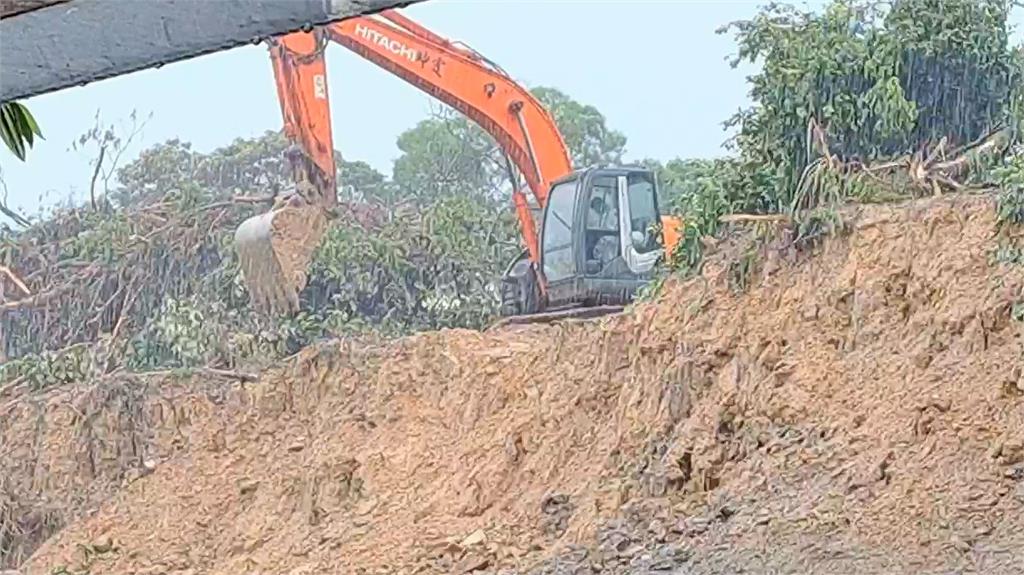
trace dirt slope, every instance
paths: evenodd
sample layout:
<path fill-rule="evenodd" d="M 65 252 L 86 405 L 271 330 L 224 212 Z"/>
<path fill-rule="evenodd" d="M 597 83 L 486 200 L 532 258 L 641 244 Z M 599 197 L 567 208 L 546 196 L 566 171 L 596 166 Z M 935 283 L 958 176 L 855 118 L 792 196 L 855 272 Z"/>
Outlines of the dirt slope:
<path fill-rule="evenodd" d="M 157 461 L 154 472 L 128 484 L 90 516 L 59 532 L 22 566 L 24 573 L 50 573 L 56 566 L 87 573 L 437 573 L 481 571 L 554 573 L 721 572 L 866 573 L 1024 572 L 1024 326 L 1017 318 L 1024 306 L 1024 266 L 995 262 L 996 228 L 990 197 L 932 199 L 903 206 L 869 206 L 854 218 L 852 235 L 830 241 L 814 254 L 774 259 L 745 294 L 730 289 L 728 265 L 709 265 L 703 277 L 670 287 L 660 300 L 603 322 L 532 327 L 489 333 L 450 331 L 413 337 L 389 346 L 357 349 L 336 344 L 308 350 L 254 384 L 194 400 L 171 457 Z"/>

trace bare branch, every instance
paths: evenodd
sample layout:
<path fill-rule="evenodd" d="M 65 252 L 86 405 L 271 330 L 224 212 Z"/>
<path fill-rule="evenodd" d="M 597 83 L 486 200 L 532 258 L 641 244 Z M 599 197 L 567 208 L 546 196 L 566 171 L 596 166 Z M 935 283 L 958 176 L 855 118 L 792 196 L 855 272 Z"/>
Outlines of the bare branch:
<path fill-rule="evenodd" d="M 22 280 L 11 270 L 8 267 L 0 265 L 0 272 L 7 276 L 18 289 L 26 296 L 30 296 L 31 292 Z"/>
<path fill-rule="evenodd" d="M 720 217 L 719 220 L 722 223 L 753 222 L 779 222 L 788 223 L 793 220 L 790 216 L 783 214 L 728 214 Z"/>
<path fill-rule="evenodd" d="M 140 124 L 136 119 L 136 117 L 134 109 L 130 116 L 132 121 L 132 127 L 127 136 L 118 146 L 115 146 L 115 153 L 108 170 L 105 171 L 104 178 L 104 193 L 109 192 L 109 181 L 117 169 L 123 154 L 130 146 L 136 137 L 140 135 L 148 122 L 152 117 L 152 113 L 144 120 Z"/>
<path fill-rule="evenodd" d="M 30 227 L 31 223 L 23 217 L 12 210 L 7 205 L 7 200 L 9 193 L 2 171 L 0 169 L 0 188 L 2 188 L 3 194 L 1 199 L 0 197 L 0 213 L 4 214 L 18 225 L 22 227 Z"/>
<path fill-rule="evenodd" d="M 64 284 L 56 288 L 36 294 L 36 295 L 4 303 L 0 303 L 0 312 L 41 305 L 76 286 L 79 282 L 91 277 L 98 271 L 98 267 L 92 266 L 81 275 L 71 279 Z"/>
<path fill-rule="evenodd" d="M 97 206 L 95 192 L 95 187 L 97 179 L 100 174 L 106 151 L 106 143 L 101 143 L 97 160 L 96 161 L 94 170 L 91 178 L 89 191 L 90 195 L 90 204 L 93 210 L 97 209 Z"/>

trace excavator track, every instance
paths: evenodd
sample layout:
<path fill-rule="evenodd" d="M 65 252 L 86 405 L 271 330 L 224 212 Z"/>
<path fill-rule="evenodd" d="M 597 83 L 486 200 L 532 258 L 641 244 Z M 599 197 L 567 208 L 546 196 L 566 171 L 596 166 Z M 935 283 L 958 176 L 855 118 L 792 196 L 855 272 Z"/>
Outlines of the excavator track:
<path fill-rule="evenodd" d="M 516 325 L 526 325 L 542 323 L 552 323 L 571 320 L 588 320 L 624 312 L 624 306 L 608 306 L 577 307 L 546 312 L 506 317 L 496 321 L 487 327 L 484 331 L 489 331 Z"/>

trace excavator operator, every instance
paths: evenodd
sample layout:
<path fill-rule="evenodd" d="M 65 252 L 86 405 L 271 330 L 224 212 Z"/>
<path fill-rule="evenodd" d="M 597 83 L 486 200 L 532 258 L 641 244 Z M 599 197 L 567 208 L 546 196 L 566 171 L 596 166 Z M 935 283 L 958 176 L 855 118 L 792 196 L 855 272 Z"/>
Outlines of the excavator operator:
<path fill-rule="evenodd" d="M 598 261 L 602 268 L 622 254 L 619 241 L 619 229 L 618 198 L 614 187 L 595 187 L 594 193 L 589 204 L 586 236 L 587 252 L 587 258 Z M 601 195 L 600 191 L 606 192 Z"/>

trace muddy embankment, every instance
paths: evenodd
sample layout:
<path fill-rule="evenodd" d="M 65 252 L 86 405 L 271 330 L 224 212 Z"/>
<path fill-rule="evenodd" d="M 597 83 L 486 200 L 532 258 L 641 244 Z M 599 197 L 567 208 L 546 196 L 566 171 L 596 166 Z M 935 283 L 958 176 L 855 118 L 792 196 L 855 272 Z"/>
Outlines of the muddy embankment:
<path fill-rule="evenodd" d="M 564 573 L 723 572 L 866 573 L 1024 573 L 1024 266 L 995 256 L 1010 231 L 999 231 L 990 197 L 946 197 L 897 205 L 864 207 L 849 215 L 850 231 L 809 250 L 765 253 L 746 290 L 736 290 L 736 268 L 725 254 L 711 258 L 701 277 L 669 285 L 659 300 L 638 305 L 629 313 L 598 321 L 501 329 L 493 332 L 443 331 L 370 348 L 334 343 L 309 349 L 248 385 L 206 382 L 65 391 L 7 406 L 1 425 L 4 505 L 26 524 L 59 520 L 62 529 L 40 546 L 18 539 L 33 556 L 19 563 L 23 573 L 48 573 L 59 567 L 74 573 Z"/>

